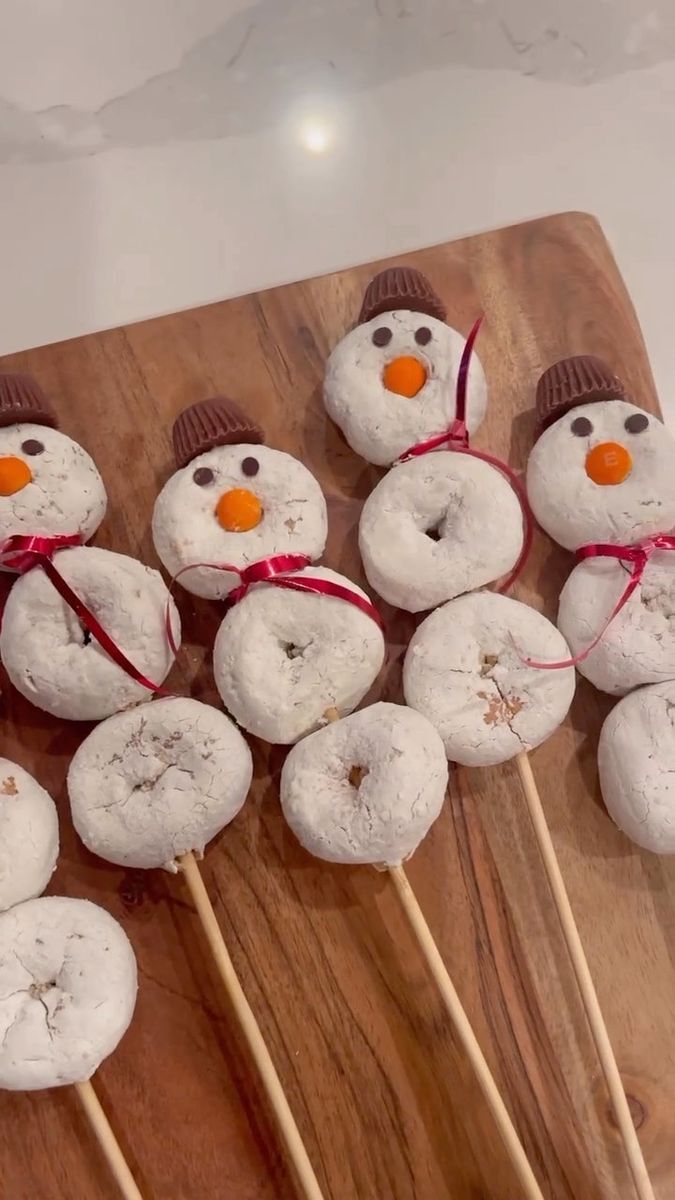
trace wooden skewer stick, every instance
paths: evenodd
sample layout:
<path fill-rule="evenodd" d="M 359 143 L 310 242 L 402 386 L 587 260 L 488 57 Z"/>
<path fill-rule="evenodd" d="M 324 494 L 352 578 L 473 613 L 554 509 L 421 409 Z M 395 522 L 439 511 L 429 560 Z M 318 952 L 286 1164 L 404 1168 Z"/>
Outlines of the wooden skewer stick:
<path fill-rule="evenodd" d="M 196 860 L 192 852 L 188 852 L 178 859 L 216 966 L 243 1033 L 279 1126 L 280 1131 L 306 1200 L 324 1200 L 321 1190 L 266 1043 L 240 982 L 226 946 Z"/>
<path fill-rule="evenodd" d="M 403 867 L 396 866 L 387 868 L 400 902 L 425 959 L 430 973 L 437 986 L 458 1038 L 474 1070 L 527 1200 L 545 1200 L 520 1140 L 439 951 Z"/>
<path fill-rule="evenodd" d="M 521 752 L 515 759 L 521 784 L 572 964 L 627 1156 L 637 1195 L 643 1200 L 655 1200 L 653 1190 L 642 1151 L 632 1119 L 617 1064 L 563 878 L 527 753 Z"/>
<path fill-rule="evenodd" d="M 143 1200 L 142 1195 L 132 1175 L 122 1151 L 101 1105 L 91 1080 L 86 1080 L 73 1084 L 93 1132 L 97 1139 L 124 1200 Z"/>

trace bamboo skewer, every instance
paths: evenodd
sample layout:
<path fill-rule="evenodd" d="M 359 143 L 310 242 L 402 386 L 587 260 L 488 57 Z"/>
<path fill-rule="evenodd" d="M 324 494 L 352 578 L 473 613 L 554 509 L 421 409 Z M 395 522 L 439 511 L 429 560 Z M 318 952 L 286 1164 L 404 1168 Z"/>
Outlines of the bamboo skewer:
<path fill-rule="evenodd" d="M 85 1080 L 73 1085 L 95 1136 L 107 1161 L 121 1194 L 125 1200 L 144 1200 L 137 1185 L 96 1093 L 91 1080 Z"/>
<path fill-rule="evenodd" d="M 640 1144 L 632 1120 L 628 1103 L 583 946 L 575 920 L 527 752 L 521 752 L 515 759 L 522 788 L 572 964 L 625 1149 L 637 1194 L 641 1200 L 656 1200 Z"/>
<path fill-rule="evenodd" d="M 490 1109 L 527 1200 L 545 1200 L 531 1166 L 453 983 L 403 867 L 399 865 L 387 868 L 403 910 L 424 957 L 430 974 L 438 989 L 457 1036 L 474 1070 L 487 1103 Z M 324 718 L 329 724 L 339 719 L 337 708 L 331 707 L 324 712 Z"/>
<path fill-rule="evenodd" d="M 456 1034 L 472 1066 L 512 1164 L 528 1200 L 543 1200 L 543 1195 L 503 1100 L 426 921 L 403 867 L 397 866 L 387 868 L 400 902 L 451 1020 Z"/>
<path fill-rule="evenodd" d="M 275 1067 L 259 1026 L 247 999 L 226 946 L 196 860 L 192 852 L 187 852 L 178 861 L 202 926 L 218 972 L 247 1043 L 275 1117 L 284 1143 L 300 1184 L 305 1200 L 325 1200 L 321 1190 Z"/>

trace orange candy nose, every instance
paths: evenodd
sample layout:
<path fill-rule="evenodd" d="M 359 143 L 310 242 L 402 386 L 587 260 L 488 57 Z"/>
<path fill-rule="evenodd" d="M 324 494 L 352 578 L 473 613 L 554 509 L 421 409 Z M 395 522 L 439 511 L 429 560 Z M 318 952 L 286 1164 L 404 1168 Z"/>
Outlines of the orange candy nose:
<path fill-rule="evenodd" d="M 593 482 L 599 485 L 614 485 L 622 483 L 631 472 L 633 460 L 631 455 L 623 444 L 612 442 L 597 444 L 588 454 L 585 463 L 586 473 Z"/>
<path fill-rule="evenodd" d="M 421 362 L 413 356 L 402 356 L 393 360 L 386 365 L 383 372 L 383 382 L 386 389 L 392 392 L 411 398 L 417 395 L 424 385 L 427 378 L 427 371 Z"/>
<path fill-rule="evenodd" d="M 24 460 L 11 456 L 0 457 L 0 496 L 10 496 L 26 487 L 33 479 L 32 472 Z"/>
<path fill-rule="evenodd" d="M 263 511 L 260 500 L 253 492 L 243 488 L 236 488 L 224 493 L 220 498 L 216 507 L 216 516 L 222 527 L 229 532 L 246 532 L 256 527 L 262 519 Z"/>

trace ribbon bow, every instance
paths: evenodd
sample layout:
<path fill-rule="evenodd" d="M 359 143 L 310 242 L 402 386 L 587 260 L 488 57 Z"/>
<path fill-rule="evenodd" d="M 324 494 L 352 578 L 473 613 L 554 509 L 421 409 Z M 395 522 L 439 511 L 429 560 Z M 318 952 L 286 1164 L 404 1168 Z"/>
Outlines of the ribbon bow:
<path fill-rule="evenodd" d="M 524 534 L 521 552 L 510 574 L 498 590 L 502 592 L 508 591 L 522 571 L 531 549 L 534 532 L 534 524 L 526 492 L 519 478 L 508 464 L 490 454 L 470 448 L 466 416 L 469 367 L 475 341 L 483 320 L 482 315 L 474 323 L 468 335 L 463 351 L 458 372 L 455 405 L 455 416 L 448 430 L 423 441 L 409 448 L 395 461 L 394 466 L 401 464 L 444 446 L 450 451 L 465 454 L 481 460 L 496 468 L 504 475 L 518 498 L 523 518 Z"/>
<path fill-rule="evenodd" d="M 273 586 L 313 594 L 330 596 L 352 604 L 383 628 L 383 621 L 378 611 L 370 601 L 353 590 L 333 581 L 314 577 L 299 577 L 296 573 L 311 565 L 311 558 L 306 555 L 289 553 L 270 556 L 242 568 L 230 563 L 197 562 L 183 568 L 172 578 L 170 592 L 178 579 L 188 571 L 201 567 L 235 574 L 241 582 L 226 596 L 226 602 L 230 607 L 243 599 L 254 584 L 267 583 Z M 174 644 L 167 607 L 167 636 L 173 650 Z"/>
<path fill-rule="evenodd" d="M 138 683 L 154 693 L 165 695 L 170 694 L 143 675 L 127 657 L 102 626 L 96 617 L 70 586 L 52 561 L 54 556 L 59 550 L 82 545 L 84 541 L 82 534 L 41 536 L 35 535 L 14 535 L 0 542 L 0 566 L 21 576 L 37 566 L 42 568 L 50 581 L 84 626 L 110 658 Z M 171 621 L 167 618 L 169 629 Z M 172 648 L 175 652 L 171 635 Z"/>
<path fill-rule="evenodd" d="M 591 543 L 578 549 L 575 556 L 577 563 L 592 558 L 608 557 L 630 564 L 629 578 L 612 611 L 599 632 L 588 646 L 581 652 L 566 660 L 552 663 L 540 662 L 527 658 L 522 659 L 527 665 L 537 669 L 553 670 L 576 666 L 585 660 L 602 639 L 609 627 L 624 607 L 641 582 L 646 567 L 653 554 L 660 550 L 675 550 L 675 535 L 665 534 L 657 534 L 639 541 L 631 545 L 616 545 L 601 543 Z"/>

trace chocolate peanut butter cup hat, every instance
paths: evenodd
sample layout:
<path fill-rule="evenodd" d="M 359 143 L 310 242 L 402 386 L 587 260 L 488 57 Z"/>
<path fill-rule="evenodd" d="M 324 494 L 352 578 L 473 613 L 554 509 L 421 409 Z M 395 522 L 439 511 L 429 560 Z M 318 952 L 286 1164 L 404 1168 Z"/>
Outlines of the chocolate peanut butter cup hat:
<path fill-rule="evenodd" d="M 402 309 L 417 312 L 441 321 L 446 321 L 446 308 L 426 277 L 414 268 L 400 266 L 385 269 L 373 278 L 367 286 L 357 324 L 364 323 L 383 313 Z"/>
<path fill-rule="evenodd" d="M 598 357 L 587 355 L 582 355 L 559 360 L 544 372 L 538 382 L 536 392 L 536 437 L 571 409 L 593 402 L 601 402 L 626 398 L 625 386 Z"/>
<path fill-rule="evenodd" d="M 56 413 L 37 381 L 27 374 L 0 374 L 0 427 L 6 427 L 14 424 L 27 423 L 36 424 L 56 428 L 58 424 Z"/>
<path fill-rule="evenodd" d="M 264 444 L 264 432 L 244 412 L 236 403 L 224 397 L 218 396 L 197 402 L 179 414 L 174 424 L 172 433 L 175 456 L 178 468 L 184 467 L 196 457 L 215 447 L 245 443 Z"/>

